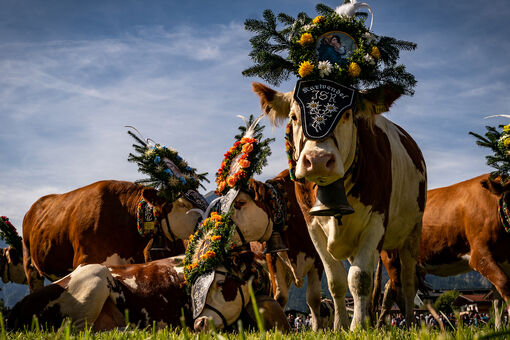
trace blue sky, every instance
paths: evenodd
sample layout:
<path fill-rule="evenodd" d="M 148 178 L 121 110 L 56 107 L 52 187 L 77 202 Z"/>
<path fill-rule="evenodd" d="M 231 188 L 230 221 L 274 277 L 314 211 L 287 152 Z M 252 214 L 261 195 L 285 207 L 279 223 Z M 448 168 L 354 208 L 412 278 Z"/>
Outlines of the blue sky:
<path fill-rule="evenodd" d="M 0 215 L 7 215 L 20 231 L 23 216 L 36 199 L 49 193 L 61 193 L 104 179 L 135 180 L 140 178 L 135 165 L 126 161 L 132 142 L 124 125 L 135 125 L 145 136 L 177 149 L 192 166 L 209 173 L 210 183 L 204 193 L 213 189 L 214 175 L 241 121 L 234 116 L 260 113 L 258 100 L 251 91 L 251 82 L 261 79 L 243 77 L 240 72 L 251 64 L 249 39 L 252 35 L 243 28 L 245 18 L 260 18 L 265 8 L 294 15 L 302 10 L 315 17 L 315 1 L 204 1 L 37 1 L 0 0 Z M 510 41 L 506 24 L 510 11 L 508 0 L 482 1 L 379 1 L 369 2 L 374 12 L 374 33 L 416 42 L 419 48 L 413 52 L 403 52 L 401 60 L 418 80 L 415 96 L 400 98 L 387 116 L 407 130 L 421 147 L 427 163 L 430 188 L 451 184 L 489 171 L 485 164 L 486 151 L 476 146 L 468 131 L 484 132 L 484 125 L 506 123 L 504 119 L 483 120 L 486 115 L 510 112 Z M 266 126 L 266 136 L 277 138 L 269 164 L 260 179 L 270 178 L 286 167 L 283 143 L 283 129 Z M 296 78 L 277 87 L 282 91 L 290 91 Z M 340 2 L 327 0 L 325 4 L 335 8 Z"/>

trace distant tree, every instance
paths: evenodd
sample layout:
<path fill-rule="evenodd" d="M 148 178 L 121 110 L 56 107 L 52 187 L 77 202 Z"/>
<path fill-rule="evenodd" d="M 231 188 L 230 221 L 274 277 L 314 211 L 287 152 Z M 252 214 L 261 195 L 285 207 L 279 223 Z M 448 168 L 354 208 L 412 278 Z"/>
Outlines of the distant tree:
<path fill-rule="evenodd" d="M 436 310 L 441 311 L 445 313 L 452 313 L 453 311 L 453 307 L 452 305 L 455 300 L 460 294 L 461 293 L 455 290 L 451 290 L 445 292 L 440 295 L 436 301 L 435 300 L 434 306 Z"/>

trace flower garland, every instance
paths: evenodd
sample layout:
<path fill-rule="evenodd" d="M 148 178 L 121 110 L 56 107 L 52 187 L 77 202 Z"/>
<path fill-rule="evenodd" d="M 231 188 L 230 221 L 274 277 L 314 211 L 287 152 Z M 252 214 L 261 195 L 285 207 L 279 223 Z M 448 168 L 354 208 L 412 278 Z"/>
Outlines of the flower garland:
<path fill-rule="evenodd" d="M 234 232 L 234 224 L 230 217 L 231 213 L 225 214 L 219 214 L 213 211 L 210 216 L 203 221 L 198 229 L 194 234 L 190 236 L 188 245 L 183 262 L 184 268 L 184 277 L 189 290 L 198 277 L 212 270 L 220 265 L 228 267 L 230 264 L 229 254 L 233 244 L 232 240 Z"/>
<path fill-rule="evenodd" d="M 257 153 L 258 140 L 254 138 L 247 138 L 243 137 L 240 141 L 236 141 L 232 147 L 224 154 L 224 158 L 219 169 L 218 169 L 216 181 L 217 185 L 216 194 L 220 196 L 223 195 L 231 188 L 242 185 L 252 176 L 253 172 L 251 166 Z M 232 173 L 231 169 L 237 170 L 236 172 Z M 233 161 L 239 165 L 232 164 Z M 232 167 L 236 165 L 236 169 Z"/>
<path fill-rule="evenodd" d="M 137 229 L 139 233 L 142 237 L 148 236 L 152 237 L 158 232 L 160 221 L 159 223 L 160 214 L 158 210 L 149 203 L 142 198 L 139 202 L 137 206 Z"/>
<path fill-rule="evenodd" d="M 22 250 L 22 239 L 17 232 L 16 228 L 14 227 L 6 216 L 0 216 L 0 238 L 4 240 L 7 244 L 18 250 Z"/>
<path fill-rule="evenodd" d="M 264 11 L 264 20 L 249 19 L 245 21 L 245 28 L 258 34 L 250 40 L 252 47 L 251 56 L 256 65 L 243 71 L 244 76 L 258 76 L 275 85 L 288 78 L 291 73 L 302 79 L 311 80 L 329 79 L 345 86 L 353 87 L 358 90 L 371 87 L 376 87 L 385 83 L 392 83 L 402 87 L 405 94 L 413 94 L 413 89 L 416 83 L 414 76 L 406 71 L 404 65 L 396 65 L 400 50 L 412 50 L 416 49 L 416 44 L 388 37 L 381 37 L 374 34 L 365 26 L 365 18 L 341 14 L 341 5 L 336 11 L 320 3 L 316 10 L 321 14 L 312 19 L 304 13 L 300 13 L 296 19 L 282 12 L 276 17 L 271 10 Z M 342 36 L 354 44 L 355 48 L 347 52 L 340 62 L 320 59 L 319 52 L 322 43 L 330 44 L 333 35 Z M 277 20 L 284 25 L 283 29 L 277 30 Z M 281 51 L 288 51 L 288 55 L 283 57 Z"/>
<path fill-rule="evenodd" d="M 139 172 L 147 174 L 149 178 L 136 181 L 138 183 L 150 186 L 158 189 L 158 193 L 170 202 L 175 201 L 181 193 L 185 193 L 189 190 L 195 190 L 200 186 L 204 187 L 200 182 L 203 180 L 207 181 L 206 177 L 207 173 L 197 174 L 196 169 L 189 166 L 186 161 L 179 156 L 176 150 L 157 144 L 150 144 L 142 140 L 129 130 L 128 132 L 139 144 L 132 144 L 137 154 L 130 153 L 128 159 L 131 162 L 137 163 Z"/>

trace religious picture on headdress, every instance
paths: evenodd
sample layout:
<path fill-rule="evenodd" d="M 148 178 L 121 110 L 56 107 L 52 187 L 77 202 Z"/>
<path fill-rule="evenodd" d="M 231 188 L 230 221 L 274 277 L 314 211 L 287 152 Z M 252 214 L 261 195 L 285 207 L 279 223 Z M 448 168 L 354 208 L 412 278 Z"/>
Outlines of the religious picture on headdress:
<path fill-rule="evenodd" d="M 347 63 L 347 58 L 351 56 L 353 52 L 358 48 L 353 38 L 345 32 L 337 31 L 332 31 L 322 35 L 318 39 L 316 47 L 317 55 L 319 61 L 328 61 L 333 64 L 344 65 Z"/>

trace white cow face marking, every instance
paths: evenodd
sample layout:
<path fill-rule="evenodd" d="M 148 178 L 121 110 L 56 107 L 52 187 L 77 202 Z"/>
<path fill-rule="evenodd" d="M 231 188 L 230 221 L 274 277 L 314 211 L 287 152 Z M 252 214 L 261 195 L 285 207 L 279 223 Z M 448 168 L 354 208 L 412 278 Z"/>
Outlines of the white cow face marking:
<path fill-rule="evenodd" d="M 240 280 L 235 273 L 233 278 L 230 273 L 226 275 L 227 270 L 223 267 L 219 267 L 216 271 L 214 279 L 209 289 L 205 303 L 206 304 L 200 315 L 195 319 L 194 328 L 197 331 L 206 331 L 210 329 L 209 321 L 211 319 L 216 329 L 221 329 L 235 322 L 239 317 L 244 307 L 248 304 L 249 300 L 248 283 Z M 220 312 L 224 318 L 227 324 L 225 325 L 223 320 L 219 314 L 209 307 L 212 307 Z"/>
<path fill-rule="evenodd" d="M 180 197 L 175 201 L 173 202 L 173 206 L 171 211 L 168 215 L 168 219 L 170 224 L 171 232 L 179 239 L 186 239 L 192 234 L 200 216 L 199 212 L 190 212 L 188 211 L 194 208 L 192 203 L 184 197 Z M 168 231 L 164 229 L 165 236 L 171 240 L 172 238 Z"/>
<path fill-rule="evenodd" d="M 273 223 L 268 214 L 260 207 L 256 203 L 246 192 L 240 192 L 233 203 L 233 211 L 232 220 L 240 229 L 246 242 L 257 241 L 265 241 L 270 236 L 273 227 Z M 234 241 L 237 245 L 241 243 L 240 237 L 239 239 L 236 235 Z"/>

